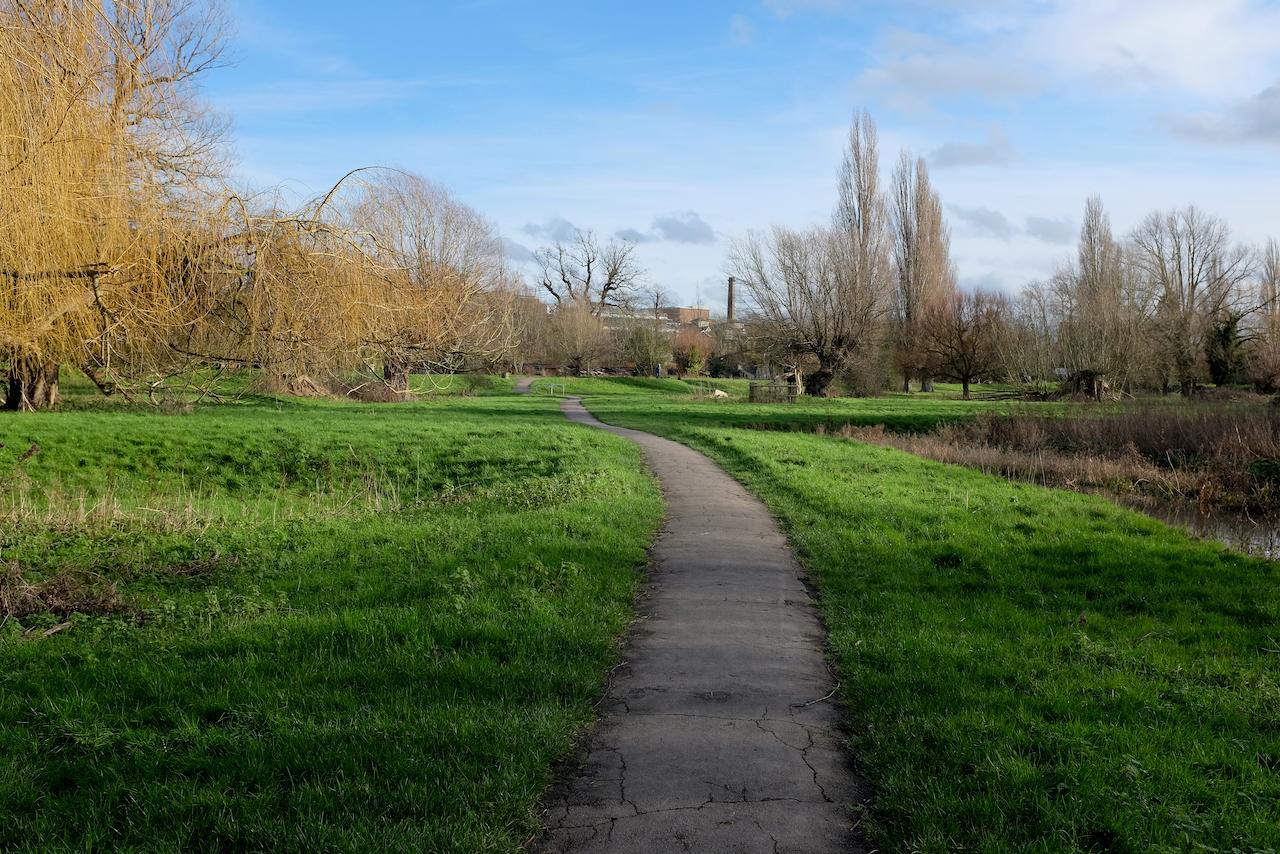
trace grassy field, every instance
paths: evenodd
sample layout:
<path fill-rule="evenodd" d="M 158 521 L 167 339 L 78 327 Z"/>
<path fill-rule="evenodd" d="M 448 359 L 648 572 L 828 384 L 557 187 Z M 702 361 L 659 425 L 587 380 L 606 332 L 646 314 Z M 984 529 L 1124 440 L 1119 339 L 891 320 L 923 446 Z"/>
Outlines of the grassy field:
<path fill-rule="evenodd" d="M 259 398 L 172 414 L 133 407 L 0 418 L 0 838 L 0 850 L 231 850 L 511 851 L 535 831 L 535 801 L 577 728 L 592 717 L 591 701 L 615 655 L 614 638 L 629 620 L 638 567 L 661 515 L 661 501 L 633 446 L 606 434 L 566 425 L 550 398 L 442 397 L 434 402 L 380 406 Z"/>
<path fill-rule="evenodd" d="M 1280 844 L 1280 596 L 1275 565 L 1239 556 L 1097 499 L 1003 480 L 832 436 L 840 426 L 881 424 L 912 433 L 988 411 L 1055 411 L 1054 406 L 955 400 L 950 393 L 760 406 L 744 403 L 745 382 L 717 381 L 729 400 L 708 398 L 709 385 L 672 380 L 539 379 L 531 397 L 510 397 L 511 382 L 454 380 L 416 383 L 424 402 L 374 406 L 265 397 L 245 386 L 232 404 L 154 409 L 124 406 L 0 420 L 0 850 L 513 850 L 536 830 L 535 805 L 553 762 L 585 720 L 629 613 L 639 565 L 662 512 L 660 498 L 630 444 L 562 422 L 553 394 L 579 393 L 602 419 L 671 436 L 709 453 L 762 498 L 781 519 L 818 583 L 856 756 L 875 788 L 868 828 L 881 851 L 1275 851 Z"/>
<path fill-rule="evenodd" d="M 906 395 L 895 394 L 874 398 L 824 398 L 802 397 L 796 404 L 753 404 L 746 402 L 748 380 L 683 381 L 672 379 L 623 378 L 551 378 L 534 380 L 532 392 L 577 395 L 589 399 L 608 399 L 625 411 L 642 410 L 652 415 L 656 423 L 678 423 L 686 428 L 744 428 L 812 431 L 821 427 L 833 431 L 847 425 L 860 426 L 882 424 L 899 431 L 922 432 L 947 422 L 968 419 L 978 412 L 1023 410 L 1033 405 L 1004 401 L 962 401 L 944 392 Z M 711 399 L 704 394 L 702 383 L 727 391 L 728 399 Z M 1035 404 L 1034 411 L 1058 411 L 1058 404 Z M 692 395 L 702 396 L 701 400 L 691 400 Z"/>
<path fill-rule="evenodd" d="M 868 828 L 881 851 L 1273 851 L 1280 847 L 1280 589 L 1276 566 L 1205 543 L 1100 499 L 1006 481 L 895 451 L 783 428 L 810 428 L 816 418 L 913 428 L 973 412 L 973 405 L 938 399 L 812 402 L 793 407 L 693 401 L 650 395 L 588 397 L 587 405 L 601 419 L 670 436 L 710 454 L 770 505 L 784 524 L 816 581 L 841 677 L 853 749 L 875 788 Z"/>

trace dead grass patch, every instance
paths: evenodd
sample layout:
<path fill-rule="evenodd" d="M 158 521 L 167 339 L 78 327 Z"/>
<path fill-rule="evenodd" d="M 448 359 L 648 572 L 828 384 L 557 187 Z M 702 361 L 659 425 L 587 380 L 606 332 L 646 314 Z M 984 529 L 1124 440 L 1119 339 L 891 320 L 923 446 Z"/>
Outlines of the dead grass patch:
<path fill-rule="evenodd" d="M 46 578 L 36 579 L 17 562 L 10 561 L 0 565 L 0 618 L 21 621 L 36 615 L 53 614 L 65 619 L 73 614 L 102 615 L 129 615 L 137 617 L 141 614 L 136 608 L 124 602 L 115 583 L 96 573 L 80 570 L 66 569 Z"/>

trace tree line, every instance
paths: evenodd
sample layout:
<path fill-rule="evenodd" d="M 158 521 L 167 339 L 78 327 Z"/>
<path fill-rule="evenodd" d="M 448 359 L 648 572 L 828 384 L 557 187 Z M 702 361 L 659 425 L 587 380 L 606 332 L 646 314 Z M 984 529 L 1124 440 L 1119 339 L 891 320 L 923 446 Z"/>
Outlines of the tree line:
<path fill-rule="evenodd" d="M 882 189 L 876 127 L 865 112 L 853 121 L 838 184 L 838 201 L 829 226 L 802 231 L 779 227 L 737 241 L 729 267 L 755 298 L 755 335 L 805 376 L 809 394 L 826 395 L 841 375 L 871 391 L 887 385 L 890 373 L 899 376 L 902 390 L 929 389 L 935 376 L 963 383 L 965 397 L 977 378 L 1016 382 L 1042 394 L 1067 393 L 1096 398 L 1146 389 L 1190 395 L 1202 385 L 1250 382 L 1263 392 L 1280 390 L 1280 247 L 1273 239 L 1260 249 L 1233 242 L 1227 222 L 1193 207 L 1149 214 L 1128 236 L 1116 237 L 1100 198 L 1088 199 L 1075 254 L 1047 281 L 1030 283 L 1017 295 L 959 288 L 943 211 L 924 160 L 902 153 L 886 189 Z"/>
<path fill-rule="evenodd" d="M 533 282 L 509 268 L 494 225 L 441 186 L 417 175 L 389 169 L 355 169 L 318 198 L 292 206 L 277 196 L 232 189 L 224 123 L 200 98 L 200 82 L 222 64 L 228 20 L 214 0 L 0 0 L 0 367 L 7 409 L 40 409 L 56 405 L 60 367 L 75 366 L 106 394 L 143 395 L 199 367 L 209 373 L 251 366 L 284 389 L 304 392 L 318 386 L 401 396 L 413 371 L 513 368 L 532 362 L 577 374 L 606 363 L 649 376 L 664 366 L 679 373 L 731 373 L 744 363 L 791 375 L 813 395 L 931 387 L 934 381 L 1006 380 L 1041 395 L 1064 393 L 1097 398 L 1146 389 L 1192 394 L 1204 384 L 1250 383 L 1267 392 L 1280 389 L 1280 247 L 1238 245 L 1224 220 L 1193 207 L 1151 214 L 1128 234 L 1116 236 L 1100 199 L 1088 200 L 1076 251 L 1053 276 L 1013 294 L 959 288 L 944 210 L 924 160 L 903 151 L 884 182 L 875 123 L 863 112 L 852 122 L 828 224 L 803 230 L 777 226 L 733 241 L 727 267 L 746 292 L 741 325 L 674 329 L 661 314 L 670 297 L 647 280 L 632 244 L 580 231 L 535 253 Z"/>

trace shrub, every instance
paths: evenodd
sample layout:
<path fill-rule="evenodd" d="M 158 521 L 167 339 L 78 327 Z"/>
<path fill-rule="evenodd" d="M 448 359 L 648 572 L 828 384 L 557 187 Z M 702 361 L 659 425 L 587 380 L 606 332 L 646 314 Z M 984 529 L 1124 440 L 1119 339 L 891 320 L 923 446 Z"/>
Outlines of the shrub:
<path fill-rule="evenodd" d="M 464 375 L 463 380 L 462 395 L 469 396 L 488 391 L 492 391 L 495 387 L 495 382 L 492 376 L 485 374 L 474 373 Z"/>

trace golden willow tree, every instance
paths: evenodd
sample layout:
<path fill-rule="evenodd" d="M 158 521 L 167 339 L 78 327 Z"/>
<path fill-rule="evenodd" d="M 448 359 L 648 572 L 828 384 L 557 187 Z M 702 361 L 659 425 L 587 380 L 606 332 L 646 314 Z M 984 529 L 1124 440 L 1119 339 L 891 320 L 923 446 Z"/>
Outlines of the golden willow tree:
<path fill-rule="evenodd" d="M 193 98 L 193 81 L 217 62 L 222 50 L 222 20 L 215 7 L 182 0 L 126 0 L 112 3 L 69 0 L 0 0 L 0 280 L 0 359 L 7 369 L 6 409 L 43 408 L 56 404 L 58 365 L 71 362 L 102 385 L 118 363 L 143 361 L 161 350 L 165 333 L 188 322 L 207 231 L 202 222 L 205 179 L 216 172 L 219 128 Z"/>
<path fill-rule="evenodd" d="M 356 375 L 378 375 L 392 392 L 406 392 L 410 371 L 431 372 L 492 363 L 515 346 L 513 307 L 516 284 L 505 272 L 500 242 L 490 223 L 443 188 L 419 176 L 394 170 L 366 168 L 352 172 L 327 193 L 292 213 L 273 208 L 257 214 L 246 200 L 234 199 L 213 219 L 227 236 L 209 242 L 194 322 L 169 332 L 168 349 L 189 359 L 258 368 L 278 389 L 307 394 Z"/>
<path fill-rule="evenodd" d="M 206 0 L 0 0 L 0 359 L 9 410 L 47 408 L 57 403 L 59 366 L 79 367 L 107 393 L 143 378 L 164 378 L 199 362 L 251 366 L 306 391 L 305 377 L 357 371 L 382 361 L 388 384 L 402 389 L 410 366 L 446 366 L 498 357 L 511 343 L 511 288 L 492 228 L 474 212 L 425 180 L 385 170 L 356 170 L 325 196 L 295 211 L 240 198 L 224 191 L 221 125 L 196 98 L 196 83 L 222 56 L 224 20 L 217 6 Z"/>

